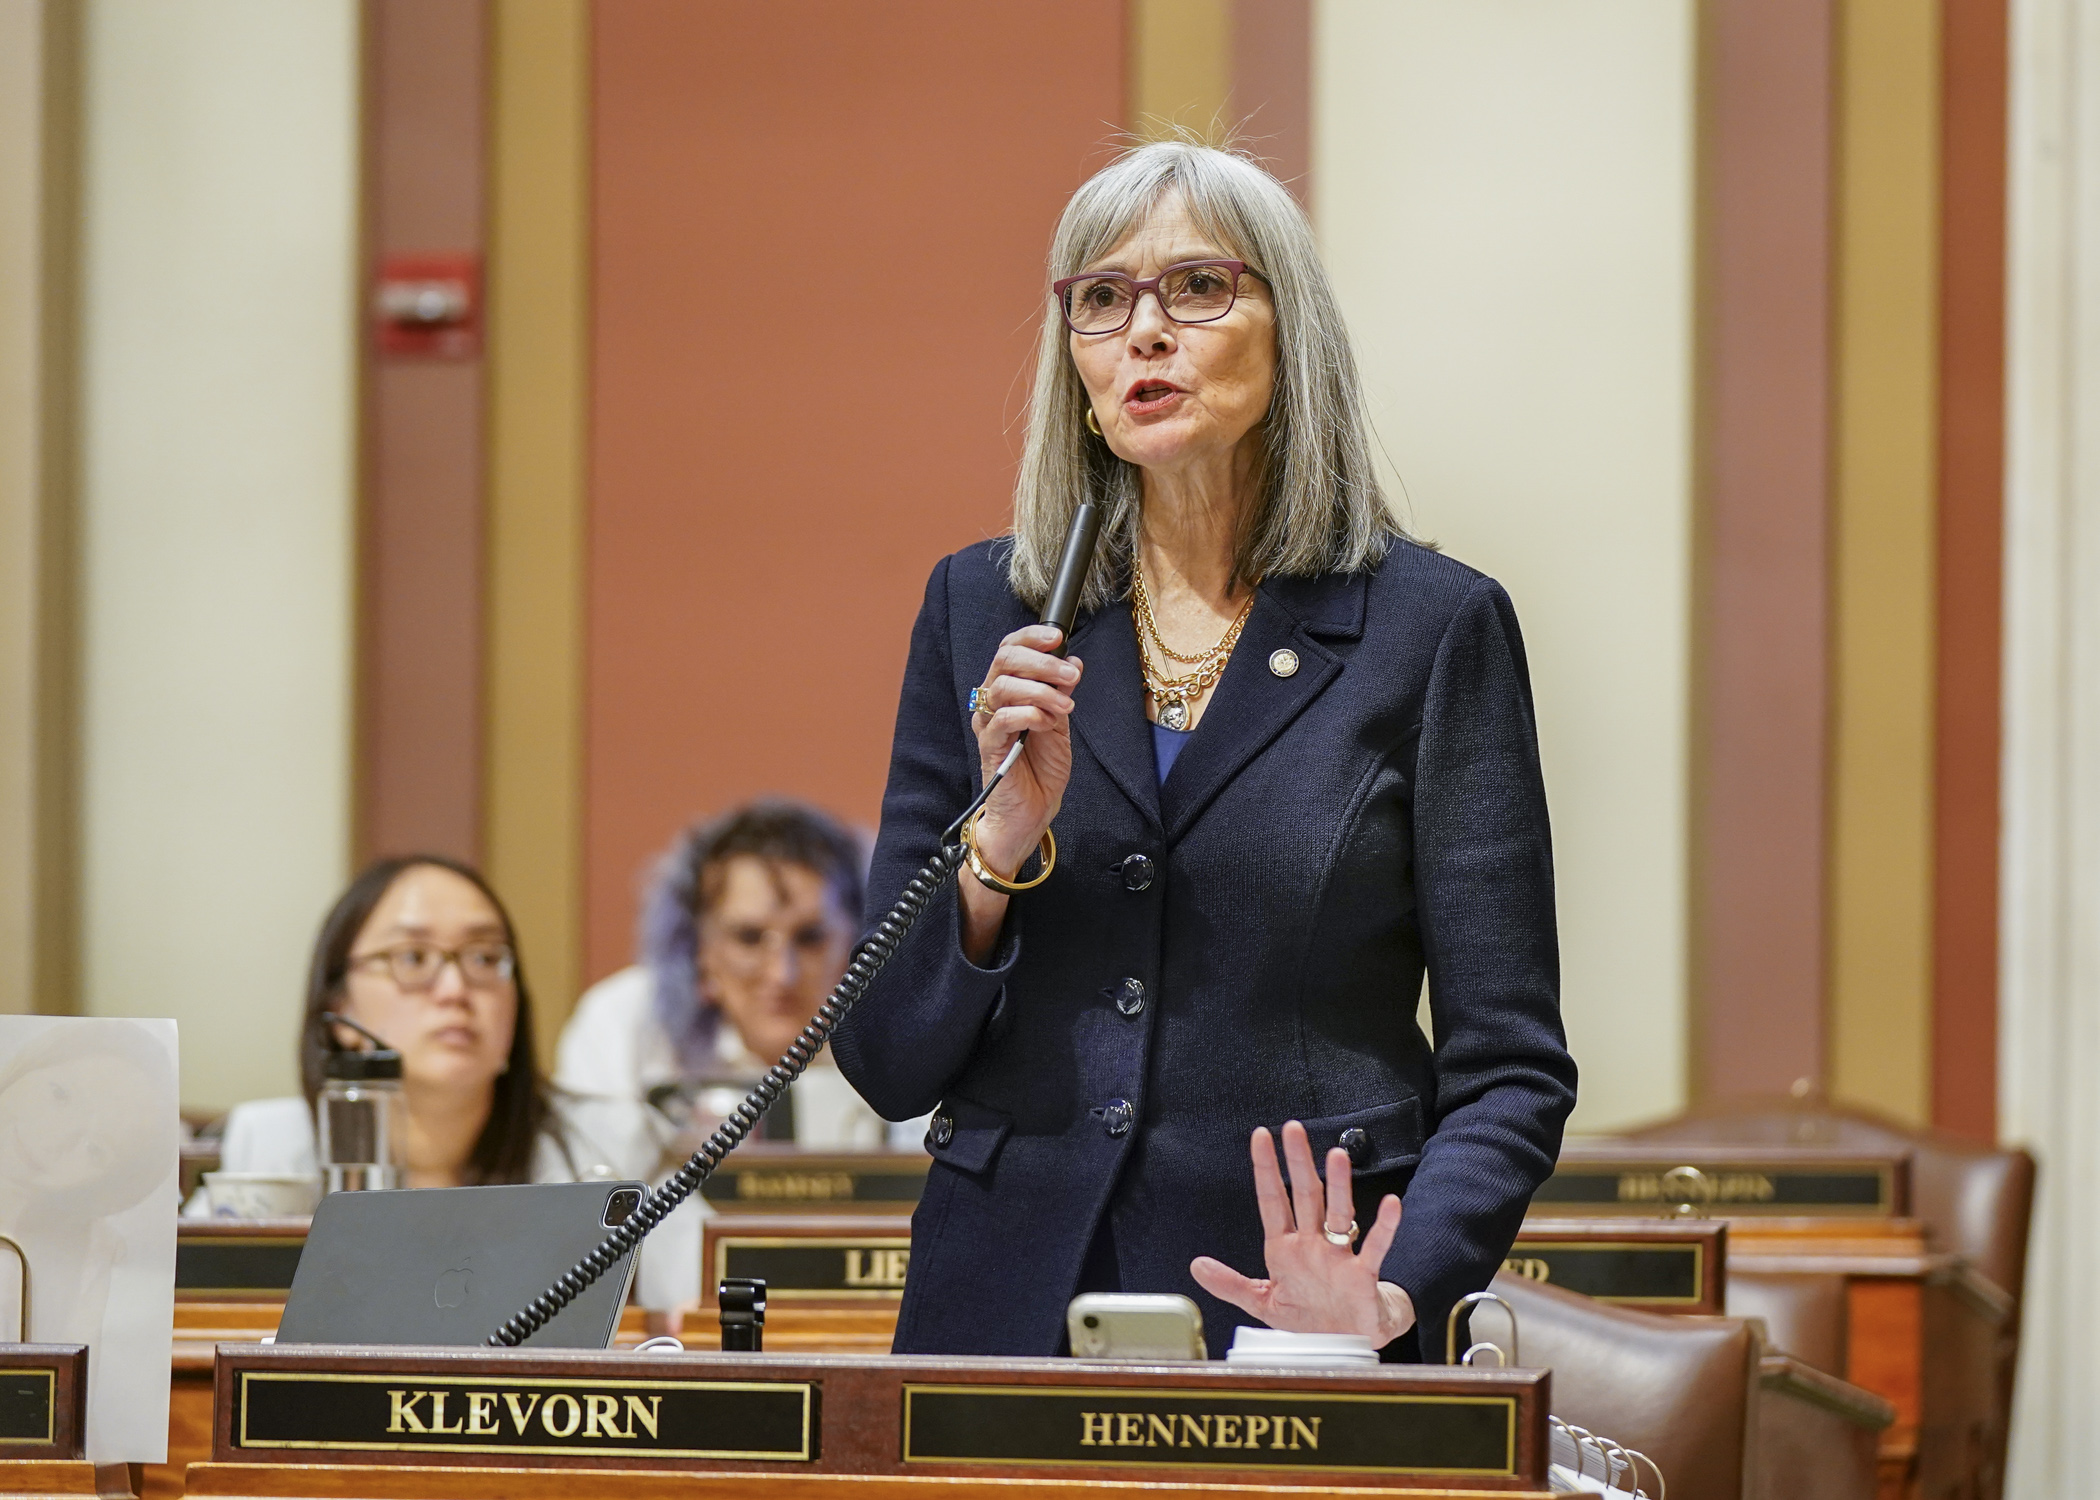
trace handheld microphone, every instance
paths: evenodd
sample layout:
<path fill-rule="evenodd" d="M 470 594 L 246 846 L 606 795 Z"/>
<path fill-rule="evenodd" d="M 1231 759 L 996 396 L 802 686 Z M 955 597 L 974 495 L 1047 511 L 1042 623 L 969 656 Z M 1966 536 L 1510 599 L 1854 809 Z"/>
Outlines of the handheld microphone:
<path fill-rule="evenodd" d="M 1041 623 L 1054 626 L 1060 631 L 1061 639 L 1054 653 L 1062 658 L 1067 652 L 1067 642 L 1090 567 L 1101 527 L 1101 513 L 1098 505 L 1089 500 L 1080 504 L 1072 520 L 1057 573 L 1041 617 Z"/>
<path fill-rule="evenodd" d="M 1099 506 L 1090 500 L 1082 501 L 1074 515 L 1067 536 L 1059 567 L 1039 622 L 1059 629 L 1060 639 L 1052 654 L 1061 658 L 1068 654 L 1069 637 L 1100 533 L 1101 515 Z M 1023 729 L 1000 764 L 984 795 L 1016 764 L 1029 733 Z"/>

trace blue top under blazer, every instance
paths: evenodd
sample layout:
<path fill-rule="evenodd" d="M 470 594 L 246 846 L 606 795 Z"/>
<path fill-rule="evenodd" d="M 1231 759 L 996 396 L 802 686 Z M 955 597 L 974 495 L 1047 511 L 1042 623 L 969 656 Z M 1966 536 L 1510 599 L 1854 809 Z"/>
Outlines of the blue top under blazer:
<path fill-rule="evenodd" d="M 1404 1221 L 1382 1275 L 1411 1293 L 1428 1357 L 1441 1359 L 1446 1311 L 1500 1269 L 1535 1188 L 1553 1169 L 1577 1080 L 1562 1030 L 1550 842 L 1526 660 L 1511 602 L 1496 582 L 1439 553 L 1399 541 L 1372 571 L 1263 582 L 1227 670 L 1170 775 L 1158 782 L 1131 613 L 1123 601 L 1079 619 L 1071 640 L 1086 669 L 1075 695 L 1073 770 L 1056 824 L 1058 865 L 1045 885 L 1015 898 L 986 968 L 964 957 L 956 896 L 939 897 L 835 1036 L 836 1062 L 873 1107 L 894 1121 L 937 1109 L 895 1345 L 897 1352 L 1043 1356 L 1060 1351 L 1066 1307 L 1101 1228 L 1126 1291 L 1182 1292 L 1202 1305 L 1214 1356 L 1249 1317 L 1197 1288 L 1187 1266 L 1204 1253 L 1257 1277 L 1265 1268 L 1247 1144 L 1253 1127 L 1303 1120 L 1315 1151 L 1351 1149 L 1363 1223 L 1386 1191 L 1404 1194 Z M 912 637 L 868 897 L 870 914 L 885 912 L 982 782 L 967 701 L 1003 637 L 1036 617 L 1008 588 L 999 541 L 958 551 L 933 569 Z M 1416 1021 L 1426 972 L 1435 1047 Z"/>

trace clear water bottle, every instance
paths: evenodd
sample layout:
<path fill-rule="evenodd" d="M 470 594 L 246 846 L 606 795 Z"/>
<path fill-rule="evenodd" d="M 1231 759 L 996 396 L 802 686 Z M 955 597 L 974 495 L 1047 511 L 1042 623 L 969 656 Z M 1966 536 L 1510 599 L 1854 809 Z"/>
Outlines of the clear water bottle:
<path fill-rule="evenodd" d="M 402 1185 L 399 1161 L 402 1061 L 400 1052 L 382 1046 L 362 1050 L 331 1050 L 324 1061 L 324 1080 L 317 1099 L 318 1153 L 326 1192 L 396 1188 Z"/>

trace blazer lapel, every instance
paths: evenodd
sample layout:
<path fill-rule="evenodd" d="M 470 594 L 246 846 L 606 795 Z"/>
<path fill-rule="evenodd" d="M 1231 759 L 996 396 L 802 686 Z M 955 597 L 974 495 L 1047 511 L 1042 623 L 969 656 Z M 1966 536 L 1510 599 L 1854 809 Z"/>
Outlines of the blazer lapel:
<path fill-rule="evenodd" d="M 1076 739 L 1083 742 L 1108 775 L 1154 826 L 1161 826 L 1160 791 L 1150 725 L 1144 713 L 1144 684 L 1128 601 L 1118 601 L 1098 611 L 1073 633 L 1071 651 L 1082 658 L 1085 673 L 1074 695 L 1075 711 L 1072 718 Z"/>
<path fill-rule="evenodd" d="M 1361 635 L 1366 579 L 1360 574 L 1279 580 L 1261 586 L 1240 639 L 1190 742 L 1184 748 L 1159 792 L 1161 816 L 1169 842 L 1176 841 L 1231 779 L 1282 732 L 1343 670 L 1342 660 L 1315 637 L 1353 638 Z M 1297 667 L 1288 675 L 1278 675 L 1271 660 L 1279 649 L 1296 653 Z"/>

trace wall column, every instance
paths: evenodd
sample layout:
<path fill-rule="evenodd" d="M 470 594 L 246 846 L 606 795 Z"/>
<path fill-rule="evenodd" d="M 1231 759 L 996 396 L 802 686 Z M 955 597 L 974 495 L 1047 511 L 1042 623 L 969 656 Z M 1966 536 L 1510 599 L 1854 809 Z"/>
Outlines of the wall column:
<path fill-rule="evenodd" d="M 1700 491 L 1697 575 L 1692 886 L 1694 1099 L 1786 1092 L 1797 1080 L 1824 1081 L 1825 765 L 1828 714 L 1833 104 L 1836 0 L 1716 0 L 1704 7 Z"/>
<path fill-rule="evenodd" d="M 0 354 L 0 1013 L 69 1011 L 77 1007 L 78 827 L 77 775 L 75 474 L 77 175 L 80 6 L 71 0 L 13 0 L 0 10 Z"/>

